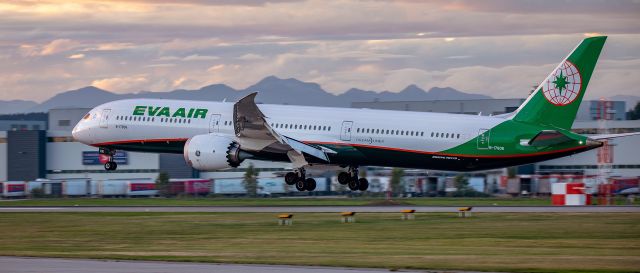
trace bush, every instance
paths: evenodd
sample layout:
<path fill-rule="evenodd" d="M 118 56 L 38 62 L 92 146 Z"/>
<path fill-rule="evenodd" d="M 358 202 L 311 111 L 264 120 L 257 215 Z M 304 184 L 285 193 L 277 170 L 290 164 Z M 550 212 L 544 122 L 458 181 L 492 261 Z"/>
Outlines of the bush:
<path fill-rule="evenodd" d="M 30 196 L 33 198 L 43 198 L 47 197 L 45 193 L 43 188 L 33 188 L 30 193 Z"/>

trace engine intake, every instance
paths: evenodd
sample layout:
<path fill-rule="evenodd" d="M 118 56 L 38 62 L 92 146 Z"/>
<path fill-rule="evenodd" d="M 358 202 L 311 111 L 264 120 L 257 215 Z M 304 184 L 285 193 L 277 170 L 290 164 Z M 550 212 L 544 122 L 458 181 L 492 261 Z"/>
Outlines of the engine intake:
<path fill-rule="evenodd" d="M 212 171 L 221 170 L 238 167 L 244 159 L 252 157 L 251 155 L 241 150 L 239 144 L 228 137 L 214 134 L 207 134 L 205 135 L 198 135 L 191 138 L 186 142 L 184 149 L 184 157 L 186 162 L 195 169 L 202 171 Z"/>

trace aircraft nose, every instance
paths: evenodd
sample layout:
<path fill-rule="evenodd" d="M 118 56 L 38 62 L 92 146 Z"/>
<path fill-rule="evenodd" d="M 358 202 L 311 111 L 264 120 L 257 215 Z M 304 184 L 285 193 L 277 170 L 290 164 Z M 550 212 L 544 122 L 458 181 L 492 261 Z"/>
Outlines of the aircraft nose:
<path fill-rule="evenodd" d="M 83 122 L 81 121 L 74 127 L 72 131 L 72 135 L 75 141 L 81 142 L 86 144 L 88 140 L 87 139 L 87 128 L 81 124 Z"/>

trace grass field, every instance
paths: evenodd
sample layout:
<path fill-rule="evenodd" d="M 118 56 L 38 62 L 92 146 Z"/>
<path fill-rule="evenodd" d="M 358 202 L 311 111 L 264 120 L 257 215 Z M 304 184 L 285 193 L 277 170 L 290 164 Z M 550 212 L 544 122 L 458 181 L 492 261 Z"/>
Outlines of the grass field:
<path fill-rule="evenodd" d="M 181 198 L 69 198 L 33 199 L 0 201 L 0 206 L 351 206 L 374 205 L 383 201 L 383 198 L 358 197 L 348 198 L 306 198 L 302 197 L 288 198 L 244 198 L 210 197 L 197 198 L 183 197 Z M 459 198 L 431 197 L 419 198 L 407 198 L 393 199 L 405 205 L 430 206 L 551 206 L 551 201 L 549 197 L 531 198 Z M 626 200 L 620 197 L 615 200 L 618 205 L 626 204 Z M 639 204 L 640 200 L 636 200 L 634 204 Z"/>
<path fill-rule="evenodd" d="M 640 268 L 640 214 L 628 213 L 615 213 L 545 214 L 477 213 L 471 218 L 459 218 L 453 213 L 419 213 L 415 221 L 400 221 L 398 214 L 384 213 L 359 214 L 355 224 L 341 224 L 336 213 L 310 213 L 296 215 L 293 227 L 276 226 L 275 214 L 253 213 L 234 214 L 230 213 L 1 213 L 0 218 L 0 255 L 67 257 L 242 263 L 312 265 L 389 268 L 484 270 L 528 272 L 638 272 Z"/>
<path fill-rule="evenodd" d="M 379 198 L 356 197 L 358 198 L 66 198 L 13 200 L 0 202 L 0 206 L 357 206 L 375 204 L 385 199 Z M 407 205 L 446 206 L 488 206 L 497 205 L 506 206 L 551 205 L 550 198 L 439 198 L 403 198 L 394 200 Z"/>

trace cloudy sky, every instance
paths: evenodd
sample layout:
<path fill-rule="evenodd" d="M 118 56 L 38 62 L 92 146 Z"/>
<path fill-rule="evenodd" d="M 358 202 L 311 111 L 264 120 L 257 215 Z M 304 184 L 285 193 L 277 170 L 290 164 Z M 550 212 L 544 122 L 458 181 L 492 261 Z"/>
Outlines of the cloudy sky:
<path fill-rule="evenodd" d="M 353 87 L 369 90 L 398 91 L 412 83 L 426 89 L 437 86 L 484 94 L 500 98 L 525 97 L 583 37 L 600 33 L 610 36 L 589 88 L 588 98 L 619 94 L 640 95 L 640 0 L 622 1 L 589 0 L 515 1 L 511 0 L 465 1 L 337 1 L 185 0 L 41 1 L 31 0 L 21 1 L 5 0 L 0 3 L 0 100 L 23 99 L 42 101 L 60 92 L 91 85 L 119 93 L 199 88 L 212 83 L 224 83 L 236 88 L 244 88 L 269 75 L 319 83 L 324 89 L 337 94 Z"/>

